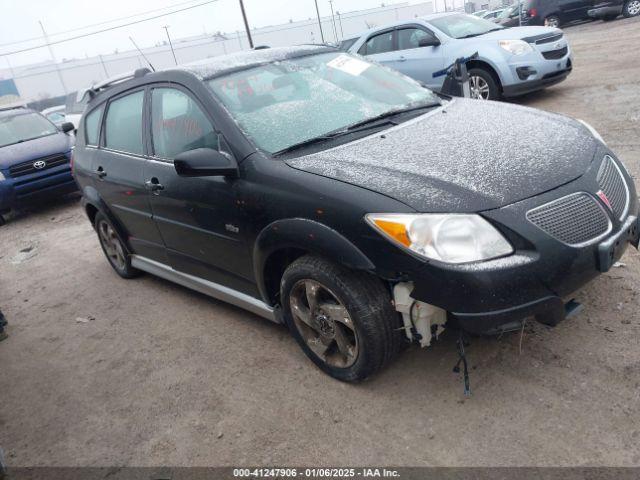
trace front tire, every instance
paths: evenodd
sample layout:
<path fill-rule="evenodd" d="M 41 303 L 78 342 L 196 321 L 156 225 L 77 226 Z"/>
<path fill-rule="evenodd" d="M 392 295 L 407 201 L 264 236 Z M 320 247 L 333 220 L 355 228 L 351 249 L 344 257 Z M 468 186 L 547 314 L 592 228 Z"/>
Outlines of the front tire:
<path fill-rule="evenodd" d="M 109 262 L 112 267 L 120 277 L 128 279 L 136 277 L 142 273 L 131 265 L 131 259 L 125 247 L 120 240 L 111 224 L 108 220 L 102 213 L 98 212 L 94 220 L 94 227 L 98 235 L 99 241 L 103 251 Z"/>
<path fill-rule="evenodd" d="M 624 5 L 622 13 L 625 18 L 628 18 L 640 15 L 640 0 L 628 0 Z"/>
<path fill-rule="evenodd" d="M 501 97 L 501 93 L 499 85 L 494 78 L 493 75 L 486 70 L 481 68 L 472 68 L 468 70 L 469 80 L 469 84 L 471 92 L 471 98 L 482 100 L 499 100 Z"/>
<path fill-rule="evenodd" d="M 292 334 L 305 353 L 322 371 L 339 380 L 347 382 L 356 382 L 364 380 L 390 362 L 399 352 L 405 343 L 399 314 L 393 309 L 389 291 L 379 279 L 367 273 L 355 272 L 318 257 L 307 255 L 293 262 L 285 271 L 281 283 L 281 297 L 285 321 Z"/>

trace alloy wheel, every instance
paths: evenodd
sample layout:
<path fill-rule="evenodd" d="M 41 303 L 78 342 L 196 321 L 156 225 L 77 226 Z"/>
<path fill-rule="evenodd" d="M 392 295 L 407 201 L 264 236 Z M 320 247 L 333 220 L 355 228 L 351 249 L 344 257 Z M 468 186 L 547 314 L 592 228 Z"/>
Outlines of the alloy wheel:
<path fill-rule="evenodd" d="M 633 0 L 631 1 L 630 1 L 627 7 L 627 11 L 630 16 L 635 16 L 639 14 L 640 14 L 640 0 Z"/>
<path fill-rule="evenodd" d="M 490 96 L 490 89 L 489 85 L 486 80 L 479 76 L 475 75 L 469 77 L 469 82 L 470 88 L 471 98 L 483 100 L 488 100 Z"/>
<path fill-rule="evenodd" d="M 358 340 L 356 330 L 351 317 L 347 309 L 333 292 L 319 282 L 309 279 L 304 279 L 297 282 L 293 287 L 289 296 L 290 307 L 295 326 L 304 341 L 311 351 L 321 360 L 332 367 L 347 368 L 354 364 L 358 356 Z"/>
<path fill-rule="evenodd" d="M 545 25 L 549 27 L 555 28 L 559 28 L 560 24 L 560 22 L 558 18 L 554 16 L 553 17 L 547 18 L 545 21 Z"/>
<path fill-rule="evenodd" d="M 100 240 L 107 256 L 113 265 L 119 270 L 125 270 L 126 264 L 125 255 L 121 244 L 115 232 L 109 223 L 103 220 L 98 223 L 98 231 Z"/>

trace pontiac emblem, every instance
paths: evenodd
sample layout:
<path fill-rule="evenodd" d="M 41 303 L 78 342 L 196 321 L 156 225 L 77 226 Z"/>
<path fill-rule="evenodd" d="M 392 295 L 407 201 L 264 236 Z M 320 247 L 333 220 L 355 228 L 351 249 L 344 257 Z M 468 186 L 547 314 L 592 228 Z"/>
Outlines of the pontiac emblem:
<path fill-rule="evenodd" d="M 33 163 L 33 167 L 37 169 L 42 169 L 46 167 L 46 162 L 42 160 L 38 160 Z"/>

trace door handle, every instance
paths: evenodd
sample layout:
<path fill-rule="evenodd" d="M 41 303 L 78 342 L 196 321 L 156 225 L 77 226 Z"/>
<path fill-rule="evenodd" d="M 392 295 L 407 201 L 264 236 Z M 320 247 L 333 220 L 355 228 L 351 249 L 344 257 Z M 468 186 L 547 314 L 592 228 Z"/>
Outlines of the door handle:
<path fill-rule="evenodd" d="M 146 188 L 152 192 L 157 192 L 164 189 L 163 185 L 159 183 L 159 180 L 155 177 L 152 178 L 152 179 L 145 181 L 145 188 Z"/>
<path fill-rule="evenodd" d="M 400 56 L 398 60 L 400 62 L 405 62 L 406 60 L 407 59 L 403 56 Z"/>
<path fill-rule="evenodd" d="M 100 180 L 107 176 L 107 172 L 104 170 L 102 166 L 99 166 L 97 169 L 96 174 Z"/>

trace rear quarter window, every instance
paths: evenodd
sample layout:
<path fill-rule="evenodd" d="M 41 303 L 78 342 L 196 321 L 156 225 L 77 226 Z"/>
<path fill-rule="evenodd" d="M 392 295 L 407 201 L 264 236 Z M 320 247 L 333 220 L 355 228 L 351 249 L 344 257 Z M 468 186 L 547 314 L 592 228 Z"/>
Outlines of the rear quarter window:
<path fill-rule="evenodd" d="M 85 122 L 85 141 L 87 145 L 97 146 L 99 141 L 100 129 L 100 122 L 104 108 L 104 106 L 100 106 L 87 115 Z"/>

